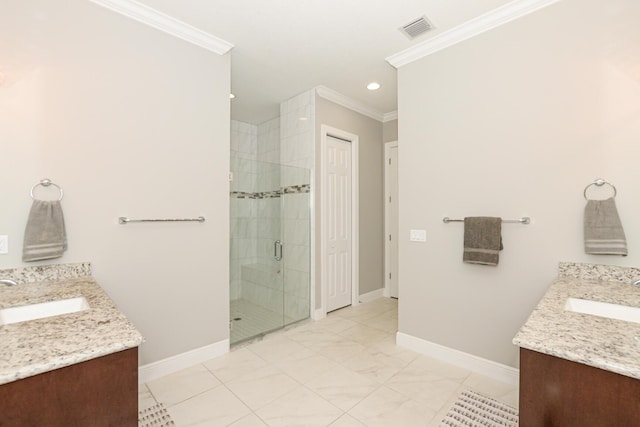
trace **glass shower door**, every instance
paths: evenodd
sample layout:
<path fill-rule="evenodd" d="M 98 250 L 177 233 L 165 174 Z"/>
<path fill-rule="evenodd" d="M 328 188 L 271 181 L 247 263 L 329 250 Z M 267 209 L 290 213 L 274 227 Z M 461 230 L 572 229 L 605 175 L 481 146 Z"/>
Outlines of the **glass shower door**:
<path fill-rule="evenodd" d="M 230 285 L 231 344 L 237 343 L 283 327 L 289 324 L 309 317 L 309 170 L 243 159 L 232 159 L 233 178 L 230 195 L 231 199 Z"/>
<path fill-rule="evenodd" d="M 282 251 L 281 240 L 280 165 L 243 159 L 232 159 L 233 178 L 230 195 L 231 199 L 230 286 L 231 343 L 234 344 L 283 327 L 284 323 L 284 281 L 280 258 L 275 251 Z"/>
<path fill-rule="evenodd" d="M 282 194 L 281 209 L 282 214 L 281 231 L 283 238 L 283 257 L 281 264 L 284 274 L 284 320 L 286 325 L 308 318 L 310 313 L 310 173 L 308 169 L 286 166 L 282 166 L 281 175 Z"/>

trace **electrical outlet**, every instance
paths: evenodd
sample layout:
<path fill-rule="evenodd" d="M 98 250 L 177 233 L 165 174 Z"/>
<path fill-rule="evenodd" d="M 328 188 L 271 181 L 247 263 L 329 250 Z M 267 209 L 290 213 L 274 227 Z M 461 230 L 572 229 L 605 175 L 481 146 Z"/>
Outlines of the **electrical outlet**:
<path fill-rule="evenodd" d="M 8 252 L 8 236 L 6 235 L 0 235 L 0 254 L 7 254 Z"/>

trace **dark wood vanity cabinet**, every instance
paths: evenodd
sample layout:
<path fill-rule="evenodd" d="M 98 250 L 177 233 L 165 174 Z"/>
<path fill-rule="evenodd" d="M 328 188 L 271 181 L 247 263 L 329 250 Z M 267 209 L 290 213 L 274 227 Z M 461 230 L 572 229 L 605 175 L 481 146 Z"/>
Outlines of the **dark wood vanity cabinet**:
<path fill-rule="evenodd" d="M 520 348 L 520 388 L 519 401 L 520 427 L 640 427 L 640 380 L 601 369 L 522 348 Z"/>
<path fill-rule="evenodd" d="M 1 385 L 0 386 L 0 426 L 5 427 L 30 426 L 63 427 L 77 426 L 98 427 L 106 426 L 123 427 L 136 427 L 138 423 L 138 351 L 136 347 Z"/>

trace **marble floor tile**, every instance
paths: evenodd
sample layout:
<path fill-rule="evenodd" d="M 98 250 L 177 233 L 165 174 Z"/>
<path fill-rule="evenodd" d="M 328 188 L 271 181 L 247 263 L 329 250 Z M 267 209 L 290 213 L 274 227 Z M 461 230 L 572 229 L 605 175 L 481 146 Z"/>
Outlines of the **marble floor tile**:
<path fill-rule="evenodd" d="M 305 321 L 259 338 L 236 345 L 230 353 L 140 386 L 138 396 L 141 409 L 162 401 L 178 426 L 273 427 L 281 426 L 328 427 L 384 427 L 437 426 L 462 390 L 469 389 L 517 407 L 518 391 L 517 386 L 508 385 L 422 355 L 395 344 L 397 323 L 397 300 L 380 298 L 373 301 L 333 312 L 321 321 Z"/>
<path fill-rule="evenodd" d="M 269 363 L 247 348 L 240 348 L 224 355 L 202 363 L 208 369 L 221 381 L 225 383 L 244 375 L 248 372 L 261 368 L 266 367 Z"/>
<path fill-rule="evenodd" d="M 366 348 L 363 344 L 344 338 L 329 346 L 328 346 L 317 349 L 318 353 L 329 358 L 330 359 L 340 363 L 361 352 Z"/>
<path fill-rule="evenodd" d="M 410 375 L 420 377 L 424 377 L 428 379 L 433 376 L 450 379 L 454 381 L 463 382 L 471 373 L 469 370 L 434 359 L 427 356 L 419 355 L 400 372 Z"/>
<path fill-rule="evenodd" d="M 367 427 L 367 426 L 359 421 L 348 414 L 345 414 L 342 416 L 337 420 L 328 427 Z"/>
<path fill-rule="evenodd" d="M 402 394 L 407 397 L 420 402 L 430 409 L 437 412 L 443 408 L 449 400 L 451 395 L 455 395 L 462 383 L 456 381 L 433 375 L 429 380 L 426 376 L 414 377 L 405 374 L 390 379 L 385 385 L 389 388 Z"/>
<path fill-rule="evenodd" d="M 138 389 L 138 405 L 139 411 L 153 406 L 157 404 L 155 399 L 149 390 L 146 384 L 139 384 Z"/>
<path fill-rule="evenodd" d="M 340 366 L 331 370 L 307 383 L 306 386 L 337 407 L 345 411 L 347 411 L 378 388 L 379 384 L 367 377 Z"/>
<path fill-rule="evenodd" d="M 381 384 L 387 381 L 409 363 L 399 358 L 395 358 L 378 351 L 372 351 L 370 347 L 366 349 L 350 358 L 343 363 L 343 366 L 367 377 Z"/>
<path fill-rule="evenodd" d="M 318 329 L 334 333 L 338 333 L 357 325 L 357 322 L 342 317 L 336 316 L 325 317 L 327 318 L 314 322 L 307 327 L 314 329 Z"/>
<path fill-rule="evenodd" d="M 196 365 L 191 367 L 177 372 L 147 383 L 147 386 L 155 399 L 166 406 L 170 406 L 179 402 L 183 401 L 220 385 L 220 381 L 203 365 Z"/>
<path fill-rule="evenodd" d="M 304 351 L 306 348 L 299 343 L 286 337 L 282 332 L 271 337 L 267 337 L 261 341 L 256 342 L 247 347 L 245 347 L 265 360 L 269 362 L 276 362 L 297 352 Z"/>
<path fill-rule="evenodd" d="M 203 427 L 225 427 L 234 422 L 250 414 L 251 410 L 235 396 L 223 385 L 219 385 L 218 387 L 200 394 L 187 400 L 167 408 L 168 411 L 176 425 L 180 427 L 194 426 Z"/>
<path fill-rule="evenodd" d="M 304 328 L 297 330 L 295 329 L 287 332 L 284 336 L 312 350 L 318 350 L 322 348 L 335 345 L 342 340 L 342 337 L 332 332 L 317 328 Z"/>
<path fill-rule="evenodd" d="M 352 306 L 337 310 L 329 314 L 328 317 L 340 317 L 351 320 L 355 322 L 362 323 L 366 323 L 367 320 L 380 314 L 380 310 L 373 307 L 366 306 L 368 304 L 362 304 L 354 307 Z"/>
<path fill-rule="evenodd" d="M 389 333 L 393 333 L 397 331 L 398 325 L 398 319 L 396 310 L 391 310 L 371 318 L 367 320 L 366 324 L 370 327 L 375 329 L 379 329 Z"/>
<path fill-rule="evenodd" d="M 369 427 L 423 427 L 433 419 L 437 413 L 424 405 L 388 388 L 382 386 L 377 390 L 354 407 L 347 413 Z"/>
<path fill-rule="evenodd" d="M 326 427 L 342 415 L 344 412 L 302 385 L 289 393 L 272 402 L 268 405 L 257 411 L 256 414 L 270 427 Z"/>
<path fill-rule="evenodd" d="M 366 351 L 372 354 L 381 353 L 394 358 L 401 360 L 407 364 L 415 360 L 419 355 L 418 353 L 403 347 L 397 345 L 395 339 L 395 335 L 389 335 L 383 339 L 368 346 L 365 350 Z"/>
<path fill-rule="evenodd" d="M 268 427 L 260 418 L 253 413 L 252 413 L 229 425 L 229 427 Z"/>
<path fill-rule="evenodd" d="M 372 328 L 362 324 L 359 324 L 339 333 L 339 335 L 346 338 L 364 345 L 369 345 L 382 340 L 387 337 L 391 335 L 391 333 Z"/>
<path fill-rule="evenodd" d="M 248 373 L 227 383 L 226 386 L 248 406 L 253 410 L 257 410 L 299 386 L 299 383 L 276 367 L 271 365 Z"/>
<path fill-rule="evenodd" d="M 338 363 L 311 350 L 297 353 L 274 364 L 285 373 L 300 383 L 304 384 L 326 372 L 339 366 Z"/>

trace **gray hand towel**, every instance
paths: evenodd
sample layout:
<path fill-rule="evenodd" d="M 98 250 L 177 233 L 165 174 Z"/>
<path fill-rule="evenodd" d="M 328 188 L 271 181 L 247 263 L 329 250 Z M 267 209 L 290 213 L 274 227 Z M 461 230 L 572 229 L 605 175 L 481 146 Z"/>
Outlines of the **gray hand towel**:
<path fill-rule="evenodd" d="M 468 217 L 464 219 L 464 244 L 463 261 L 467 263 L 490 265 L 497 266 L 499 261 L 499 251 L 503 249 L 502 243 L 501 232 L 502 219 L 497 217 Z"/>
<path fill-rule="evenodd" d="M 605 200 L 589 200 L 585 208 L 584 215 L 584 236 L 585 252 L 589 254 L 614 255 L 618 255 L 627 256 L 627 245 L 625 235 L 613 197 Z"/>
<path fill-rule="evenodd" d="M 50 201 L 34 200 L 29 215 L 25 231 L 23 247 L 23 261 L 28 262 L 56 258 L 61 257 L 67 248 L 67 243 L 65 225 L 61 205 L 59 201 Z"/>

